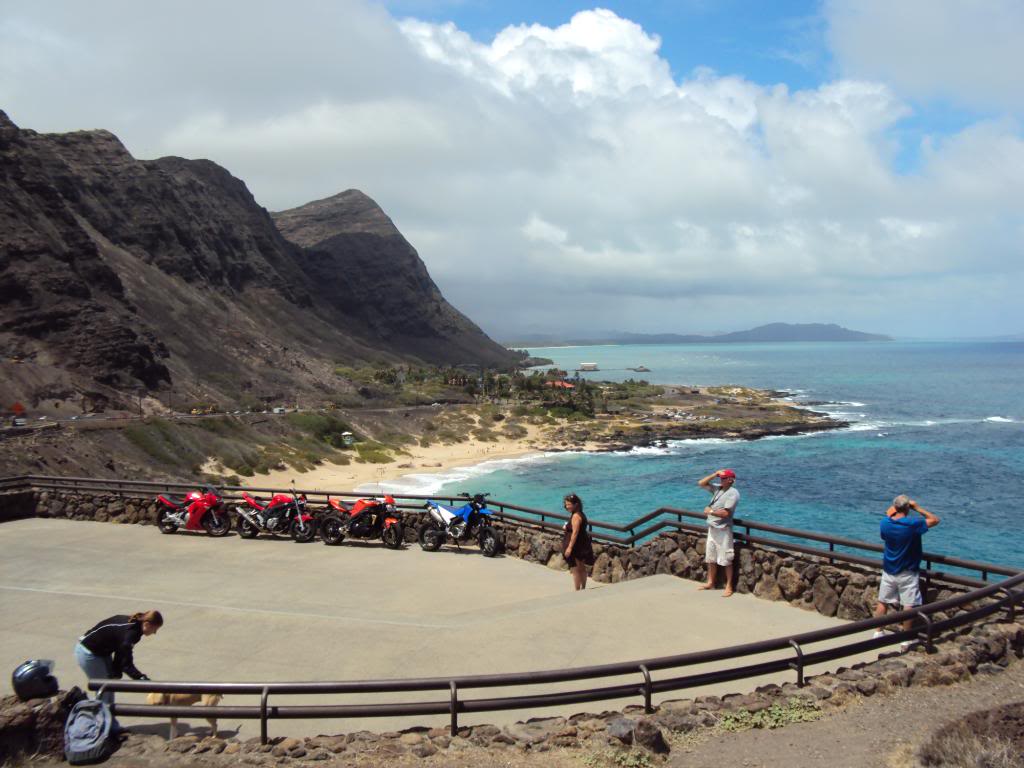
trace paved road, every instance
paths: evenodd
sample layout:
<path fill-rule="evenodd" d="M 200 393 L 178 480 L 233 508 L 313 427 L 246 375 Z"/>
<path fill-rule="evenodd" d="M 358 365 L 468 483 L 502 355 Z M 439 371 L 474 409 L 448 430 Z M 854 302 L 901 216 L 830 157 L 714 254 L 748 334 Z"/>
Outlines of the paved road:
<path fill-rule="evenodd" d="M 213 539 L 202 535 L 162 535 L 153 527 L 32 519 L 0 524 L 0 672 L 32 657 L 57 659 L 57 675 L 64 687 L 85 682 L 72 656 L 77 636 L 107 615 L 157 608 L 165 614 L 166 627 L 136 647 L 136 664 L 154 680 L 227 681 L 335 680 L 527 671 L 670 655 L 835 625 L 837 620 L 741 594 L 724 601 L 718 592 L 698 592 L 693 583 L 664 575 L 572 593 L 568 574 L 508 557 L 489 560 L 472 550 L 424 553 L 416 545 L 397 552 L 361 542 L 331 549 L 319 543 L 298 545 L 288 540 Z M 343 722 L 313 721 L 271 722 L 271 733 L 301 735 L 360 729 L 385 730 L 420 724 L 443 725 L 447 717 L 425 719 L 383 718 Z M 611 701 L 543 710 L 463 715 L 459 721 L 505 723 L 528 717 L 612 708 Z M 794 679 L 787 675 L 701 689 L 700 693 L 747 691 L 764 682 Z M 220 725 L 245 737 L 258 734 L 258 722 L 224 722 Z M 301 703 L 353 702 L 353 698 L 322 697 Z M 381 694 L 362 701 L 396 701 L 398 694 Z M 0 673 L 0 693 L 10 692 L 9 676 Z M 254 697 L 232 697 L 224 703 L 258 703 Z M 447 694 L 425 693 L 419 700 L 443 700 Z M 479 697 L 500 695 L 502 688 L 477 691 Z M 639 703 L 639 697 L 613 704 Z"/>

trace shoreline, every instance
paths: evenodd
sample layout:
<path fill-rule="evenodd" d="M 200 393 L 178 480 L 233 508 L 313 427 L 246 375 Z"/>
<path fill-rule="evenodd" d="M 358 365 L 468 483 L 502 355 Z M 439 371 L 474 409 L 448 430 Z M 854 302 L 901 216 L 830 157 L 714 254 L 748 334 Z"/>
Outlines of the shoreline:
<path fill-rule="evenodd" d="M 385 463 L 360 462 L 353 460 L 346 464 L 337 464 L 327 461 L 303 472 L 289 467 L 241 479 L 241 485 L 252 488 L 284 488 L 294 480 L 297 488 L 318 492 L 331 491 L 381 494 L 385 492 L 423 494 L 435 493 L 435 487 L 456 478 L 443 478 L 456 470 L 475 468 L 490 462 L 517 460 L 565 452 L 607 453 L 628 451 L 639 448 L 665 447 L 669 441 L 722 439 L 750 441 L 767 437 L 795 436 L 850 427 L 849 422 L 783 400 L 789 393 L 735 387 L 735 395 L 746 397 L 755 391 L 774 405 L 783 407 L 796 417 L 790 421 L 762 422 L 757 417 L 740 427 L 712 422 L 670 421 L 664 405 L 650 414 L 661 423 L 642 424 L 629 417 L 617 417 L 608 432 L 595 434 L 585 426 L 576 431 L 565 425 L 546 426 L 526 425 L 526 436 L 516 439 L 501 437 L 488 441 L 472 438 L 456 443 L 436 443 L 426 446 L 415 444 L 403 447 L 395 458 Z M 628 425 L 636 428 L 628 433 L 622 430 Z M 437 478 L 433 484 L 426 478 Z M 718 396 L 727 394 L 719 389 Z"/>
<path fill-rule="evenodd" d="M 370 488 L 376 485 L 400 486 L 403 478 L 411 476 L 442 475 L 456 469 L 475 467 L 491 461 L 512 460 L 551 453 L 551 448 L 540 444 L 540 430 L 533 428 L 525 438 L 514 440 L 483 441 L 473 438 L 454 444 L 437 444 L 426 447 L 412 446 L 405 449 L 405 454 L 387 463 L 362 463 L 354 461 L 345 465 L 326 462 L 304 472 L 289 467 L 263 474 L 242 478 L 242 485 L 248 487 L 287 487 L 294 478 L 297 487 L 307 491 L 384 492 L 379 488 Z"/>

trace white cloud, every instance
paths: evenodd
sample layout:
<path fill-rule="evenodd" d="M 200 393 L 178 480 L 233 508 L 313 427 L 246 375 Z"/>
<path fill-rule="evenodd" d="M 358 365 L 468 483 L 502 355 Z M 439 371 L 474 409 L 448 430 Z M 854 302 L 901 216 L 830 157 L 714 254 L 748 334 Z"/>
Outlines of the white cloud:
<path fill-rule="evenodd" d="M 829 29 L 829 39 L 842 71 L 846 74 L 889 82 L 899 93 L 911 98 L 942 98 L 964 106 L 998 111 L 1009 110 L 1020 114 L 1024 109 L 1024 90 L 1020 86 L 1020 74 L 1024 69 L 1024 47 L 1020 44 L 1024 30 L 1024 3 L 1015 0 L 826 0 L 824 10 Z"/>
<path fill-rule="evenodd" d="M 490 42 L 477 41 L 453 25 L 393 19 L 380 7 L 366 2 L 271 4 L 184 1 L 155 12 L 124 0 L 86 7 L 68 0 L 7 12 L 0 26 L 0 103 L 18 124 L 47 131 L 107 126 L 141 157 L 169 154 L 212 158 L 246 181 L 262 205 L 279 210 L 355 186 L 376 199 L 418 250 L 447 297 L 490 331 L 609 329 L 648 331 L 730 330 L 772 320 L 838 322 L 862 329 L 912 334 L 986 332 L 1024 328 L 1013 285 L 1020 279 L 1024 186 L 1024 142 L 1013 119 L 987 120 L 950 137 L 925 139 L 920 170 L 910 175 L 893 170 L 901 121 L 912 113 L 900 82 L 867 73 L 796 91 L 702 69 L 674 82 L 656 35 L 608 11 L 583 11 L 561 26 L 520 25 L 503 30 Z M 977 286 L 973 265 L 981 264 L 1002 288 L 1005 323 L 996 329 L 990 312 L 972 319 L 963 294 Z M 893 314 L 887 300 L 896 295 L 905 311 Z M 829 4 L 834 32 L 843 8 Z"/>

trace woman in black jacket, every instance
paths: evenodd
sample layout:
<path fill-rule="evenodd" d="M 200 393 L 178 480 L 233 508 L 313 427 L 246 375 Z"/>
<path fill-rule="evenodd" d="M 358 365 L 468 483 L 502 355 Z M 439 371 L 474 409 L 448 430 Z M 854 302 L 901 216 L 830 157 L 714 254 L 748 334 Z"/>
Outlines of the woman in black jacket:
<path fill-rule="evenodd" d="M 124 673 L 136 680 L 150 679 L 135 667 L 133 656 L 133 647 L 142 637 L 155 634 L 163 624 L 163 618 L 159 611 L 152 610 L 128 615 L 116 615 L 101 621 L 80 637 L 75 649 L 76 661 L 89 679 L 120 679 Z M 100 697 L 109 704 L 114 704 L 114 694 L 106 690 Z"/>

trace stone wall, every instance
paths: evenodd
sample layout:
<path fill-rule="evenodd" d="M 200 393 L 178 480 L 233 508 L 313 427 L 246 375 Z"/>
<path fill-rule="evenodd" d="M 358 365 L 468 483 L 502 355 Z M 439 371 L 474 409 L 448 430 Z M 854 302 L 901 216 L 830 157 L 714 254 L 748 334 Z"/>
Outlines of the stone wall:
<path fill-rule="evenodd" d="M 827 557 L 815 557 L 757 545 L 745 545 L 737 542 L 735 566 L 735 590 L 769 600 L 785 601 L 797 607 L 848 620 L 864 619 L 871 615 L 877 600 L 879 577 L 878 570 L 836 560 L 830 563 Z M 685 531 L 662 534 L 636 548 L 594 543 L 596 559 L 590 577 L 597 581 L 612 583 L 657 574 L 667 574 L 696 581 L 706 580 L 705 549 L 705 534 Z M 561 551 L 561 536 L 528 527 L 502 525 L 506 540 L 506 554 L 558 569 L 567 568 Z M 934 602 L 967 591 L 958 587 L 927 585 L 922 581 L 926 602 Z"/>

